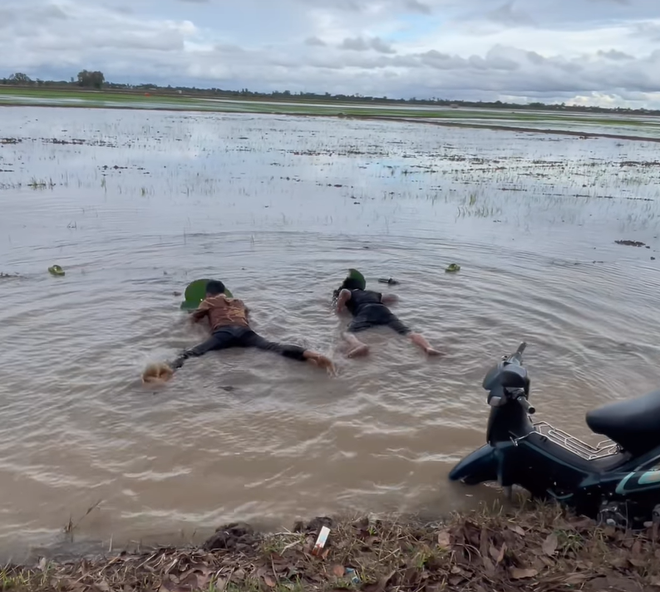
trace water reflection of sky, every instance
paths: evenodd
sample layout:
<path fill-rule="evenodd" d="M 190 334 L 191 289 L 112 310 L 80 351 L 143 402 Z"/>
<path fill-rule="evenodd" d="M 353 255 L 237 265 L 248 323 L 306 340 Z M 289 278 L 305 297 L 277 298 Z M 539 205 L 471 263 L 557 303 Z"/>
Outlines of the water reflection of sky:
<path fill-rule="evenodd" d="M 501 240 L 504 227 L 526 235 L 544 233 L 558 236 L 581 229 L 577 240 L 599 240 L 603 229 L 611 233 L 654 231 L 659 176 L 654 145 L 639 142 L 455 129 L 409 124 L 263 116 L 84 110 L 48 109 L 11 108 L 15 116 L 8 118 L 2 135 L 22 138 L 22 143 L 3 146 L 0 178 L 6 211 L 18 218 L 25 216 L 24 203 L 27 198 L 46 215 L 22 220 L 27 228 L 38 228 L 56 238 L 71 231 L 66 226 L 75 224 L 79 232 L 114 232 L 112 220 L 122 218 L 123 231 L 179 233 L 235 229 L 254 231 L 273 229 L 370 234 L 432 236 L 440 232 L 464 233 L 478 240 Z M 13 233 L 14 245 L 35 241 L 34 233 Z M 26 187 L 35 180 L 55 183 L 52 190 Z M 84 139 L 85 144 L 52 144 L 52 140 Z M 126 212 L 136 213 L 125 221 Z"/>

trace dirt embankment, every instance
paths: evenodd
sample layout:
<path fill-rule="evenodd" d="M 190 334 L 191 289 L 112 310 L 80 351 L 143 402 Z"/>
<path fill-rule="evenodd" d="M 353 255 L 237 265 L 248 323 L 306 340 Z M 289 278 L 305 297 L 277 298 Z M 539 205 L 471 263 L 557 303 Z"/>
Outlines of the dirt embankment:
<path fill-rule="evenodd" d="M 624 592 L 660 590 L 660 551 L 655 530 L 637 534 L 599 528 L 590 520 L 570 516 L 555 507 L 545 507 L 524 509 L 513 514 L 487 511 L 456 517 L 444 524 L 423 524 L 418 522 L 368 519 L 335 521 L 322 517 L 306 525 L 299 524 L 290 532 L 267 535 L 254 532 L 248 525 L 231 525 L 220 529 L 200 548 L 159 550 L 139 555 L 122 554 L 90 561 L 82 560 L 66 564 L 53 564 L 43 561 L 36 567 L 9 566 L 0 573 L 0 590 L 99 592 L 149 590 L 164 592 L 203 591 L 237 591 L 362 590 L 366 592 L 442 590 L 483 592 L 517 590 L 551 591 L 570 590 L 600 591 L 613 590 Z M 318 555 L 312 551 L 318 533 L 324 524 L 331 529 L 327 544 Z"/>

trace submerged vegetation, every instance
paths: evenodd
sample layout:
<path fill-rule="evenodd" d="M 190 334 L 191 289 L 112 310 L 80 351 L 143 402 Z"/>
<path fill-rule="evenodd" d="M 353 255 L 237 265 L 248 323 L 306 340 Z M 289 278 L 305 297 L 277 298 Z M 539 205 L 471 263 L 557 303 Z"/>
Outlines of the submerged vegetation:
<path fill-rule="evenodd" d="M 177 205 L 200 199 L 209 205 L 233 187 L 228 213 L 239 216 L 240 223 L 253 225 L 276 218 L 278 227 L 291 228 L 303 222 L 301 209 L 289 207 L 290 199 L 273 201 L 275 195 L 299 195 L 306 203 L 319 202 L 312 219 L 305 219 L 305 225 L 328 226 L 359 212 L 388 235 L 403 202 L 418 203 L 428 216 L 451 220 L 478 218 L 502 225 L 517 219 L 527 224 L 583 224 L 604 217 L 647 228 L 657 220 L 656 202 L 660 196 L 660 169 L 649 144 L 546 135 L 534 136 L 518 132 L 501 134 L 444 129 L 399 122 L 345 120 L 337 124 L 302 118 L 219 116 L 214 114 L 132 113 L 119 123 L 112 113 L 79 111 L 75 126 L 65 111 L 49 110 L 38 118 L 62 118 L 61 128 L 42 136 L 42 128 L 26 114 L 24 123 L 0 139 L 0 190 L 31 190 L 35 193 L 85 192 L 85 203 L 60 222 L 69 230 L 98 225 L 98 209 L 109 195 L 113 200 L 136 199 L 145 204 L 163 196 Z M 192 231 L 194 210 L 187 209 L 183 240 Z M 195 155 L 172 164 L 171 154 Z M 92 194 L 103 201 L 90 204 Z M 239 175 L 244 179 L 240 188 L 236 184 Z M 355 183 L 357 168 L 361 182 Z"/>
<path fill-rule="evenodd" d="M 441 101 L 425 103 L 366 101 L 349 98 L 338 100 L 334 97 L 324 101 L 306 99 L 302 96 L 286 96 L 273 98 L 242 95 L 208 94 L 204 92 L 160 89 L 146 92 L 129 89 L 106 89 L 91 90 L 78 86 L 63 87 L 46 85 L 30 86 L 0 85 L 0 105 L 14 105 L 132 109 L 234 113 L 256 113 L 289 115 L 364 118 L 382 118 L 392 120 L 413 121 L 453 127 L 477 127 L 504 130 L 521 130 L 545 133 L 551 132 L 585 137 L 592 136 L 660 140 L 660 119 L 645 112 L 631 111 L 612 113 L 603 111 L 601 115 L 586 114 L 579 111 L 549 110 L 543 105 L 532 108 L 528 106 L 510 106 L 506 108 L 496 105 L 450 105 Z"/>

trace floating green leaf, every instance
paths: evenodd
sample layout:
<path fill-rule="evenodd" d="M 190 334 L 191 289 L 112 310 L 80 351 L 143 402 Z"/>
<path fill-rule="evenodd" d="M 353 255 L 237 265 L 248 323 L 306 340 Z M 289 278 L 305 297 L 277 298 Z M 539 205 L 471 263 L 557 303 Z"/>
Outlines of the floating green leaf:
<path fill-rule="evenodd" d="M 63 276 L 65 275 L 65 271 L 58 265 L 54 265 L 48 268 L 49 273 L 50 273 L 55 276 Z"/>
<path fill-rule="evenodd" d="M 457 263 L 452 263 L 447 267 L 445 271 L 448 273 L 454 273 L 460 271 L 461 268 L 460 265 L 456 264 Z"/>

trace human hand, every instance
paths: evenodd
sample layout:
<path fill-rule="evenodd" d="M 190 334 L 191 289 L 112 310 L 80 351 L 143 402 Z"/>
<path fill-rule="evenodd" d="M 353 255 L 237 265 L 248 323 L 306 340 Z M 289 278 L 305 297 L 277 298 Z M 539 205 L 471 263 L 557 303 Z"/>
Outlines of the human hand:
<path fill-rule="evenodd" d="M 337 372 L 335 365 L 331 359 L 321 354 L 312 353 L 306 358 L 309 362 L 320 368 L 325 369 L 330 376 L 336 376 Z"/>
<path fill-rule="evenodd" d="M 148 386 L 155 387 L 161 386 L 168 382 L 174 376 L 174 370 L 168 365 L 163 363 L 149 364 L 144 371 L 141 378 L 143 383 Z"/>

